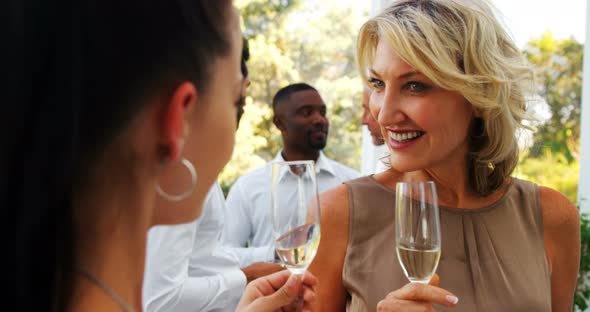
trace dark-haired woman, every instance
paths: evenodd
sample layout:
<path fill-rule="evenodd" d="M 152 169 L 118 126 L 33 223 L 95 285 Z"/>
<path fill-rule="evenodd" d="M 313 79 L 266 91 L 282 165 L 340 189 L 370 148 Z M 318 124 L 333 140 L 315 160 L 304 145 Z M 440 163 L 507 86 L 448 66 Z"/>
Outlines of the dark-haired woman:
<path fill-rule="evenodd" d="M 0 155 L 0 204 L 8 221 L 14 225 L 13 240 L 5 245 L 14 247 L 6 252 L 10 269 L 5 280 L 12 287 L 6 298 L 20 311 L 140 311 L 147 230 L 154 225 L 190 222 L 199 216 L 204 197 L 232 153 L 236 124 L 236 104 L 241 95 L 240 59 L 242 40 L 237 13 L 230 0 L 144 0 L 140 1 L 100 0 L 50 2 L 38 0 L 5 2 L 9 36 L 4 49 L 12 58 L 3 66 L 10 83 L 3 85 L 4 100 L 0 107 L 4 130 Z M 301 279 L 291 278 L 282 273 L 251 284 L 239 309 L 247 310 L 259 304 L 261 310 L 272 311 L 294 299 L 301 286 Z M 316 280 L 309 274 L 302 282 L 312 286 Z M 313 299 L 313 293 L 307 288 L 305 299 Z"/>

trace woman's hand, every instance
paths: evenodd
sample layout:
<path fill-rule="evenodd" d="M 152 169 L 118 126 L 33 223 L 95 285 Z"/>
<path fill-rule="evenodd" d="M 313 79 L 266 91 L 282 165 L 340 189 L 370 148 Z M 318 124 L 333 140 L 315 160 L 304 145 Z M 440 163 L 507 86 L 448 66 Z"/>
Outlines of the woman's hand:
<path fill-rule="evenodd" d="M 315 291 L 312 287 L 317 284 L 317 278 L 307 271 L 303 276 L 292 274 L 288 270 L 283 270 L 257 279 L 248 284 L 238 306 L 236 311 L 241 312 L 255 312 L 294 311 L 294 306 L 298 303 L 296 302 L 300 297 L 300 293 L 303 292 L 302 298 L 304 299 L 303 311 L 311 311 L 310 305 L 316 298 Z"/>
<path fill-rule="evenodd" d="M 388 294 L 385 299 L 379 302 L 377 306 L 377 311 L 406 311 L 410 312 L 417 311 L 435 311 L 432 304 L 435 303 L 449 307 L 454 307 L 458 302 L 458 298 L 450 292 L 438 287 L 439 278 L 437 274 L 435 274 L 428 285 L 416 283 L 410 283 L 399 289 Z"/>

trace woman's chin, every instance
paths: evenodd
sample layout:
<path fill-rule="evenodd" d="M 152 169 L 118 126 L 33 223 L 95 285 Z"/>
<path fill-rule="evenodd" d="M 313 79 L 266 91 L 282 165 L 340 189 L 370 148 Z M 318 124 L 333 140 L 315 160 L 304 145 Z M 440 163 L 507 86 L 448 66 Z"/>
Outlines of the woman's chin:
<path fill-rule="evenodd" d="M 416 163 L 409 160 L 402 161 L 389 159 L 391 160 L 390 165 L 393 170 L 401 173 L 405 173 L 417 171 L 422 169 L 425 167 L 416 164 Z"/>

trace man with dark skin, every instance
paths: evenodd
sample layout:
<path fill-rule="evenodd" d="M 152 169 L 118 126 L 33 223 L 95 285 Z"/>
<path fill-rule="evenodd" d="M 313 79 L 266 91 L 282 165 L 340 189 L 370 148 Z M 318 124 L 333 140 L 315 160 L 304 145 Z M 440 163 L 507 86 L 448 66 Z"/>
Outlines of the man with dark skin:
<path fill-rule="evenodd" d="M 284 92 L 278 92 L 273 103 L 273 108 L 275 115 L 273 119 L 273 123 L 281 132 L 284 146 L 282 155 L 284 159 L 289 161 L 298 160 L 317 160 L 320 152 L 326 145 L 329 127 L 329 122 L 326 116 L 326 106 L 318 92 L 302 84 L 295 84 L 294 87 Z M 288 101 L 289 105 L 281 105 Z"/>
<path fill-rule="evenodd" d="M 322 149 L 326 146 L 329 127 L 329 122 L 326 115 L 327 107 L 318 91 L 310 85 L 303 83 L 297 83 L 285 87 L 278 91 L 273 100 L 273 123 L 281 132 L 283 143 L 283 149 L 278 153 L 273 161 L 313 160 L 316 164 L 316 173 L 318 185 L 318 191 L 322 192 L 360 175 L 357 171 L 328 158 L 322 153 Z M 223 237 L 224 244 L 228 245 L 239 258 L 241 266 L 245 266 L 258 262 L 272 262 L 276 260 L 272 238 L 272 227 L 269 220 L 270 202 L 268 186 L 270 179 L 270 162 L 263 167 L 254 170 L 239 178 L 229 192 L 227 199 Z"/>

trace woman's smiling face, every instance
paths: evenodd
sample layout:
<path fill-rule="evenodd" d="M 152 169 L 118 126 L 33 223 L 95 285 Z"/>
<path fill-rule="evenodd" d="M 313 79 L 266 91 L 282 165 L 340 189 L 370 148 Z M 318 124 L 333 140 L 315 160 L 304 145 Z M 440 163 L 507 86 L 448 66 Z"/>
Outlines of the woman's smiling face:
<path fill-rule="evenodd" d="M 464 161 L 468 148 L 468 134 L 474 111 L 471 104 L 459 93 L 447 90 L 435 85 L 431 80 L 404 61 L 387 41 L 381 40 L 377 47 L 374 61 L 370 70 L 369 80 L 374 90 L 371 96 L 371 109 L 373 116 L 376 116 L 386 143 L 391 151 L 390 161 L 393 168 L 402 172 L 406 172 L 435 167 L 448 162 Z"/>

